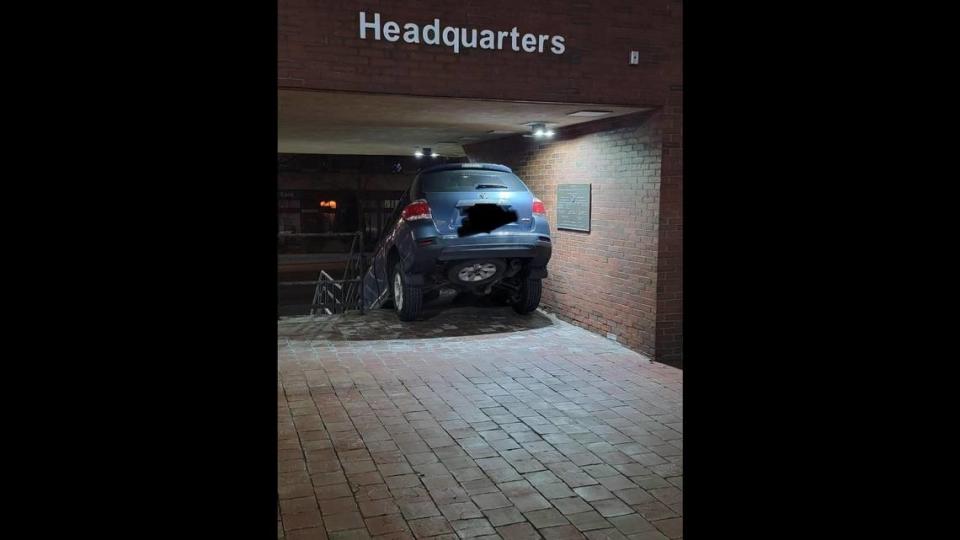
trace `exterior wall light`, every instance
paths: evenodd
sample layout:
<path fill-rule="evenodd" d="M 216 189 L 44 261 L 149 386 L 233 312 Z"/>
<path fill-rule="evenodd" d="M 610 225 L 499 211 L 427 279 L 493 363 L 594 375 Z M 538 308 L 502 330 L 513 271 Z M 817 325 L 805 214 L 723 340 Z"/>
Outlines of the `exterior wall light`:
<path fill-rule="evenodd" d="M 426 147 L 417 150 L 413 153 L 416 158 L 420 158 L 426 155 L 432 158 L 440 157 L 438 153 L 434 152 L 430 147 Z"/>
<path fill-rule="evenodd" d="M 554 135 L 554 131 L 551 129 L 546 127 L 546 125 L 542 123 L 534 123 L 531 127 L 534 138 L 549 138 Z"/>

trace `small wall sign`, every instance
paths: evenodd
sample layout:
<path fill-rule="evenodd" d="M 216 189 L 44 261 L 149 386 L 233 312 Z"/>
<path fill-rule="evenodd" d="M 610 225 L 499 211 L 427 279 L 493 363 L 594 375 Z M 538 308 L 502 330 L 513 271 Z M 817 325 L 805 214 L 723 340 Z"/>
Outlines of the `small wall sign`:
<path fill-rule="evenodd" d="M 591 184 L 558 184 L 557 189 L 557 228 L 579 231 L 590 232 L 591 210 Z"/>

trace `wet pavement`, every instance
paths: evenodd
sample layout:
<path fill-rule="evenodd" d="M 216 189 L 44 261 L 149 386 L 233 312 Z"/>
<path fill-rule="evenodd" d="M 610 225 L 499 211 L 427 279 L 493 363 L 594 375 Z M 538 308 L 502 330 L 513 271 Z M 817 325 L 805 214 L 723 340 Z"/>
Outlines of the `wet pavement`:
<path fill-rule="evenodd" d="M 487 298 L 479 298 L 468 295 L 454 296 L 451 291 L 443 291 L 439 298 L 424 303 L 423 312 L 417 321 L 402 323 L 391 309 L 376 309 L 362 314 L 355 312 L 325 317 L 288 317 L 281 320 L 278 325 L 279 336 L 294 339 L 349 341 L 394 340 L 469 336 L 532 330 L 548 327 L 553 324 L 550 318 L 539 311 L 526 316 L 517 315 L 510 306 L 496 305 Z"/>

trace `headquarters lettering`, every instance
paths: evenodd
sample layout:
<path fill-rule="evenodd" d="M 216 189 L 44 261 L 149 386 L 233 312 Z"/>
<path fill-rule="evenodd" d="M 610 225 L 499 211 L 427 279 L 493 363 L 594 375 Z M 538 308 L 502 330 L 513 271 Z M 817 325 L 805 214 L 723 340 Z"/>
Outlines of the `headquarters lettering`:
<path fill-rule="evenodd" d="M 459 54 L 461 48 L 476 48 L 492 50 L 503 50 L 505 39 L 509 47 L 518 52 L 543 53 L 546 46 L 554 54 L 561 55 L 565 50 L 564 37 L 530 33 L 520 34 L 515 26 L 509 31 L 478 30 L 449 26 L 441 27 L 439 19 L 434 19 L 433 23 L 421 27 L 413 23 L 405 23 L 402 28 L 397 22 L 387 21 L 381 25 L 380 13 L 374 13 L 373 21 L 367 22 L 366 12 L 359 12 L 360 38 L 367 39 L 367 30 L 372 31 L 373 39 L 394 42 L 401 40 L 406 43 L 422 43 L 430 45 L 445 45 L 452 48 L 454 53 Z"/>

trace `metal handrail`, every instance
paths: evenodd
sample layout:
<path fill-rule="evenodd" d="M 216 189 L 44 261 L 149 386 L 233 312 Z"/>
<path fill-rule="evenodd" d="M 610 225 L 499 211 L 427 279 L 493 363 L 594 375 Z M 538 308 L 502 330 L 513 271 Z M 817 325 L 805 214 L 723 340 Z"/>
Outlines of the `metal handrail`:
<path fill-rule="evenodd" d="M 299 286 L 316 285 L 318 281 L 314 280 L 309 281 L 290 281 L 278 282 L 278 286 Z M 335 279 L 326 280 L 323 282 L 334 284 L 356 282 L 360 280 L 360 278 L 355 278 L 351 279 L 343 279 L 333 280 Z"/>
<path fill-rule="evenodd" d="M 344 272 L 343 279 L 335 279 L 325 271 L 321 270 L 316 281 L 288 281 L 278 282 L 278 286 L 284 287 L 313 285 L 315 287 L 312 301 L 310 305 L 310 314 L 315 315 L 319 309 L 328 314 L 341 313 L 358 308 L 362 315 L 365 311 L 362 296 L 362 281 L 365 262 L 365 254 L 363 250 L 363 233 L 362 229 L 352 233 L 277 233 L 280 238 L 312 237 L 341 238 L 352 237 L 349 254 Z"/>
<path fill-rule="evenodd" d="M 286 238 L 309 237 L 346 237 L 355 236 L 359 234 L 358 232 L 348 233 L 297 233 L 279 232 L 277 236 Z"/>

